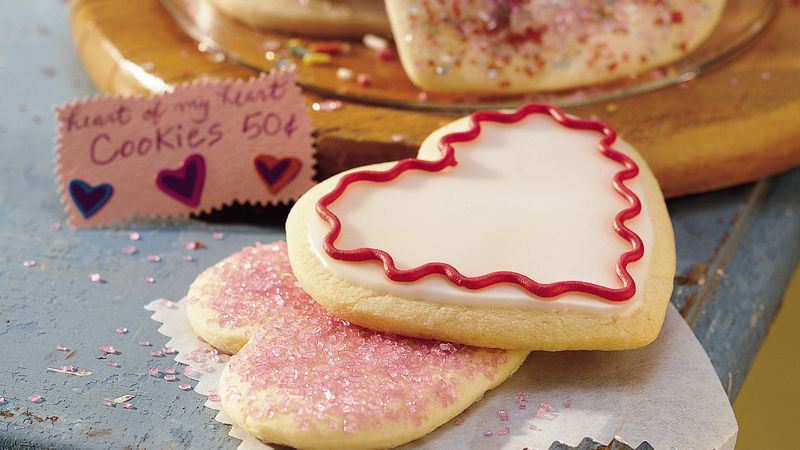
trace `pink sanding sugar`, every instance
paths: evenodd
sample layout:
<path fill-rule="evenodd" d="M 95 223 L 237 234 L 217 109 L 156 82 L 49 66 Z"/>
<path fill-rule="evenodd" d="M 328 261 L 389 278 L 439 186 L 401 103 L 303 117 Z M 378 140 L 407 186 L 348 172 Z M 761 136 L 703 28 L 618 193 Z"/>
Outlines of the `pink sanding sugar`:
<path fill-rule="evenodd" d="M 344 417 L 344 432 L 376 426 L 386 420 L 412 424 L 420 424 L 428 407 L 434 404 L 446 406 L 456 400 L 460 379 L 482 376 L 492 380 L 498 367 L 507 360 L 505 351 L 478 349 L 462 345 L 408 338 L 368 330 L 331 316 L 304 292 L 291 271 L 284 241 L 271 244 L 246 248 L 211 269 L 222 281 L 221 291 L 218 283 L 209 284 L 207 295 L 190 299 L 216 311 L 218 317 L 211 322 L 223 327 L 233 328 L 264 324 L 253 336 L 249 344 L 230 360 L 229 369 L 249 384 L 248 395 L 234 394 L 244 402 L 246 410 L 254 417 L 268 417 L 277 413 L 294 415 L 301 427 L 327 416 Z M 258 399 L 259 392 L 275 389 L 284 394 Z M 234 392 L 220 393 L 233 400 Z"/>

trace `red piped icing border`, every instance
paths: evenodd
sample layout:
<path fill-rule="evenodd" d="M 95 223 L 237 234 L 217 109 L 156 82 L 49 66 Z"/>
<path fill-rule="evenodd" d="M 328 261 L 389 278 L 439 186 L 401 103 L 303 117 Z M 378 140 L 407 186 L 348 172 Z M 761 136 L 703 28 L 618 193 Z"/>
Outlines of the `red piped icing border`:
<path fill-rule="evenodd" d="M 620 302 L 630 299 L 636 292 L 635 282 L 627 269 L 628 264 L 641 259 L 644 253 L 644 247 L 641 237 L 625 226 L 625 222 L 641 213 L 641 201 L 623 182 L 638 176 L 639 168 L 630 157 L 613 149 L 612 145 L 616 139 L 616 131 L 599 121 L 573 119 L 554 106 L 539 104 L 526 104 L 513 113 L 490 111 L 478 111 L 470 116 L 471 128 L 467 131 L 447 134 L 440 139 L 439 148 L 443 155 L 441 159 L 433 161 L 410 158 L 399 161 L 390 169 L 383 171 L 356 171 L 343 176 L 333 190 L 319 199 L 315 210 L 331 227 L 323 242 L 324 249 L 331 258 L 344 261 L 380 260 L 388 279 L 399 282 L 412 282 L 429 275 L 438 274 L 443 275 L 453 284 L 470 289 L 479 289 L 499 283 L 511 283 L 519 285 L 541 299 L 550 299 L 568 292 L 580 292 L 593 295 L 609 301 Z M 446 263 L 432 262 L 406 270 L 396 268 L 392 256 L 380 249 L 362 248 L 347 250 L 338 249 L 335 244 L 342 227 L 340 220 L 328 207 L 341 196 L 349 185 L 358 181 L 389 182 L 408 170 L 436 172 L 457 164 L 453 143 L 472 141 L 481 134 L 481 122 L 515 123 L 532 114 L 547 114 L 564 127 L 573 129 L 597 131 L 604 136 L 599 143 L 599 149 L 602 155 L 622 165 L 623 169 L 613 176 L 612 187 L 631 205 L 616 215 L 612 226 L 614 231 L 631 245 L 632 249 L 622 254 L 616 264 L 616 273 L 622 284 L 622 288 L 613 288 L 582 281 L 564 281 L 542 284 L 522 274 L 509 271 L 499 271 L 473 277 L 463 275 L 454 267 Z"/>

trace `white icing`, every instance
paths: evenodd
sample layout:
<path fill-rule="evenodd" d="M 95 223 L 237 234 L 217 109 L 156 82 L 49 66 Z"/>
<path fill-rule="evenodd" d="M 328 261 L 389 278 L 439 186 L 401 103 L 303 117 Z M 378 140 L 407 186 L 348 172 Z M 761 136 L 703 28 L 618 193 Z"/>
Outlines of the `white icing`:
<path fill-rule="evenodd" d="M 341 249 L 371 247 L 388 251 L 399 269 L 409 269 L 430 262 L 448 262 L 466 276 L 476 276 L 503 269 L 521 273 L 541 283 L 561 281 L 585 281 L 615 288 L 622 286 L 614 271 L 617 258 L 632 247 L 612 230 L 613 218 L 629 204 L 612 187 L 612 178 L 623 166 L 601 155 L 597 148 L 601 136 L 599 132 L 569 130 L 545 115 L 532 115 L 513 125 L 482 122 L 482 134 L 474 141 L 454 144 L 457 165 L 435 173 L 408 170 L 389 183 L 354 182 L 329 208 L 342 221 L 342 231 L 335 245 Z M 432 275 L 413 282 L 394 282 L 385 275 L 380 261 L 347 262 L 332 259 L 323 251 L 322 240 L 330 228 L 315 212 L 308 220 L 308 237 L 311 248 L 324 265 L 341 278 L 368 289 L 430 302 L 626 314 L 638 305 L 649 265 L 654 230 L 639 177 L 625 183 L 642 201 L 642 213 L 625 223 L 642 238 L 645 250 L 644 258 L 627 266 L 637 285 L 636 295 L 626 302 L 610 302 L 582 293 L 566 293 L 554 299 L 542 300 L 515 284 L 494 285 L 478 290 L 457 287 L 441 275 Z M 444 134 L 469 129 L 466 117 L 444 127 L 427 138 L 419 155 L 423 159 L 439 159 L 438 140 Z M 619 140 L 613 148 L 626 153 L 628 146 Z"/>

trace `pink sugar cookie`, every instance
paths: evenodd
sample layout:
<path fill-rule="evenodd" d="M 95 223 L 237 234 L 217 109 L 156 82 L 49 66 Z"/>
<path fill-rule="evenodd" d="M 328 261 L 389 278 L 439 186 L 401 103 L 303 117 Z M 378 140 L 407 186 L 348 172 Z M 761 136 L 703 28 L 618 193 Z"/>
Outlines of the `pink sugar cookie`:
<path fill-rule="evenodd" d="M 193 328 L 209 343 L 228 352 L 237 353 L 223 371 L 219 389 L 222 407 L 235 423 L 263 441 L 301 448 L 384 448 L 397 446 L 425 435 L 452 418 L 512 374 L 524 360 L 529 352 L 484 349 L 436 341 L 408 338 L 358 327 L 330 315 L 304 292 L 291 271 L 285 242 L 248 247 L 203 272 L 190 287 L 188 313 Z"/>

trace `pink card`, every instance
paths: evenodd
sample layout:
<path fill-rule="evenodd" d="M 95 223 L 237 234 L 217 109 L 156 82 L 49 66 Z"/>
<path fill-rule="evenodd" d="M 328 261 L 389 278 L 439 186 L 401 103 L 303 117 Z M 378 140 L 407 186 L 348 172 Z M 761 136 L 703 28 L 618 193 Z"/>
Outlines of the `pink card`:
<path fill-rule="evenodd" d="M 56 170 L 61 198 L 68 216 L 67 224 L 79 228 L 117 223 L 135 217 L 173 217 L 208 211 L 236 201 L 254 204 L 277 204 L 296 199 L 313 185 L 315 163 L 310 120 L 292 71 L 278 71 L 248 80 L 228 80 L 187 84 L 176 87 L 173 92 L 156 96 L 127 98 L 100 96 L 67 104 L 56 108 L 59 130 L 56 149 Z"/>

